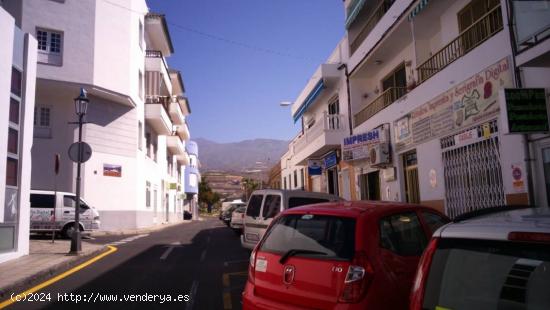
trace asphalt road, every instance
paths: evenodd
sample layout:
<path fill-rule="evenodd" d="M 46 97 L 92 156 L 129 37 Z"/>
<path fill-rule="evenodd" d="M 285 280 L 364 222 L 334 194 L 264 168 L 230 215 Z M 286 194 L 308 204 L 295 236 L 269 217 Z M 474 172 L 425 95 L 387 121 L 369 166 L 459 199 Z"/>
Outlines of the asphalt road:
<path fill-rule="evenodd" d="M 36 296 L 40 301 L 14 303 L 7 309 L 194 309 L 241 309 L 240 295 L 244 287 L 248 263 L 248 252 L 241 248 L 238 236 L 217 219 L 212 218 L 202 221 L 181 224 L 148 234 L 128 236 L 113 236 L 97 237 L 91 242 L 115 245 L 118 250 L 89 266 L 41 290 Z"/>

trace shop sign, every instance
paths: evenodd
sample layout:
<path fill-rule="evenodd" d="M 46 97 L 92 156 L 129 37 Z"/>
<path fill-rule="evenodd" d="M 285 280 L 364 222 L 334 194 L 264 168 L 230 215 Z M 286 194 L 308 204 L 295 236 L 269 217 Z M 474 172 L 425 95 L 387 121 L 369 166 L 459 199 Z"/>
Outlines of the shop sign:
<path fill-rule="evenodd" d="M 477 129 L 472 129 L 454 136 L 455 142 L 455 146 L 464 145 L 473 142 L 478 139 L 478 133 Z"/>
<path fill-rule="evenodd" d="M 370 150 L 373 146 L 388 141 L 388 129 L 381 127 L 379 127 L 368 132 L 360 134 L 354 135 L 344 138 L 342 146 L 342 155 L 344 161 L 348 161 L 360 159 L 368 159 Z"/>
<path fill-rule="evenodd" d="M 308 162 L 308 173 L 310 176 L 313 175 L 321 175 L 322 173 L 322 164 L 321 160 L 317 159 L 309 159 Z"/>
<path fill-rule="evenodd" d="M 502 112 L 502 121 L 503 132 L 512 134 L 517 133 L 544 133 L 549 132 L 549 117 L 546 100 L 546 92 L 544 88 L 526 88 L 520 89 L 508 88 L 501 91 L 501 98 L 506 108 Z"/>
<path fill-rule="evenodd" d="M 328 169 L 337 165 L 338 162 L 336 152 L 331 152 L 331 153 L 324 157 L 324 165 L 325 169 Z"/>
<path fill-rule="evenodd" d="M 523 164 L 521 163 L 516 163 L 511 165 L 512 183 L 513 188 L 515 192 L 526 192 L 524 178 L 524 173 Z"/>
<path fill-rule="evenodd" d="M 397 151 L 449 134 L 458 129 L 468 127 L 481 121 L 490 119 L 499 113 L 499 89 L 513 86 L 512 73 L 509 58 L 505 58 L 431 100 L 415 109 L 403 117 L 394 122 L 395 134 L 395 145 Z"/>

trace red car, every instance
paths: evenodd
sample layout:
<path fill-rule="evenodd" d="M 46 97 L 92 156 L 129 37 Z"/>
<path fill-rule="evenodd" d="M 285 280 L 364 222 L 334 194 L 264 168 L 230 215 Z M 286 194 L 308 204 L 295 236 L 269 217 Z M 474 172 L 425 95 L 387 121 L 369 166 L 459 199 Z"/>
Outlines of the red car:
<path fill-rule="evenodd" d="M 286 210 L 273 221 L 265 235 L 251 254 L 247 281 L 243 294 L 243 309 L 303 309 L 307 308 L 326 309 L 408 309 L 408 299 L 419 259 L 433 232 L 438 228 L 449 221 L 447 217 L 431 208 L 403 203 L 359 201 L 317 204 Z"/>

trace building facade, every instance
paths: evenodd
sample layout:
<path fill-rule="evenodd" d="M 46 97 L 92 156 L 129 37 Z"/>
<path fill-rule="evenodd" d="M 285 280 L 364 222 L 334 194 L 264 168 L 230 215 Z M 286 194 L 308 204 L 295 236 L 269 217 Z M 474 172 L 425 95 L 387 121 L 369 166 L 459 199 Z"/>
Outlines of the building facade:
<path fill-rule="evenodd" d="M 185 147 L 190 134 L 185 120 L 190 111 L 181 75 L 168 67 L 166 60 L 174 51 L 165 19 L 162 15 L 150 13 L 144 0 L 91 1 L 11 1 L 3 1 L 22 29 L 36 36 L 38 43 L 36 101 L 34 134 L 32 182 L 32 189 L 75 191 L 75 164 L 68 159 L 67 149 L 77 138 L 77 126 L 69 123 L 76 120 L 73 103 L 80 87 L 87 89 L 90 101 L 83 131 L 83 140 L 91 146 L 93 155 L 83 166 L 81 191 L 83 198 L 99 210 L 103 229 L 137 228 L 183 219 L 183 167 L 190 162 Z M 61 159 L 59 174 L 54 173 L 53 164 L 56 153 Z"/>
<path fill-rule="evenodd" d="M 184 194 L 185 192 L 184 201 L 184 211 L 189 211 L 192 215 L 194 220 L 198 220 L 199 210 L 198 198 L 199 188 L 199 184 L 201 181 L 201 175 L 199 169 L 200 165 L 199 156 L 198 144 L 194 141 L 189 141 L 186 145 L 186 151 L 189 155 L 189 164 L 184 167 Z"/>
<path fill-rule="evenodd" d="M 0 153 L 1 160 L 0 165 L 0 200 L 2 204 L 0 208 L 0 263 L 28 254 L 29 250 L 30 207 L 29 201 L 31 182 L 31 151 L 33 140 L 33 119 L 35 96 L 37 42 L 33 35 L 22 31 L 16 24 L 14 19 L 2 6 L 0 1 L 0 39 L 3 43 L 3 47 L 0 51 L 0 100 Z"/>
<path fill-rule="evenodd" d="M 529 203 L 530 180 L 535 179 L 531 193 L 537 193 L 531 203 L 548 204 L 548 159 L 550 154 L 547 134 L 511 134 L 503 129 L 503 112 L 507 106 L 504 89 L 535 87 L 548 89 L 550 85 L 548 67 L 548 6 L 548 1 L 532 5 L 531 17 L 519 16 L 514 29 L 507 16 L 517 16 L 509 9 L 526 4 L 519 1 L 481 0 L 438 1 L 388 0 L 375 1 L 345 0 L 344 4 L 346 15 L 346 36 L 339 44 L 347 54 L 341 57 L 340 69 L 345 64 L 346 72 L 339 77 L 341 82 L 334 90 L 340 102 L 349 99 L 349 128 L 337 143 L 307 138 L 308 129 L 313 128 L 318 119 L 307 114 L 315 111 L 316 100 L 330 114 L 330 101 L 321 94 L 332 88 L 316 84 L 306 87 L 293 108 L 293 117 L 302 116 L 304 130 L 291 144 L 282 159 L 281 167 L 285 172 L 285 160 L 292 164 L 287 170 L 295 170 L 295 164 L 307 165 L 306 159 L 319 159 L 318 163 L 310 161 L 316 167 L 321 167 L 321 186 L 315 184 L 315 178 L 310 173 L 307 178 L 311 183 L 308 190 L 334 192 L 347 199 L 400 201 L 428 205 L 454 217 L 464 212 L 492 206 Z M 538 26 L 524 32 L 524 41 L 514 39 L 522 21 L 538 20 Z M 331 169 L 335 168 L 341 182 L 338 186 L 331 185 Z M 321 69 L 313 76 L 324 76 Z M 297 150 L 311 149 L 298 155 Z M 526 14 L 523 7 L 515 11 Z M 532 168 L 529 157 L 535 159 Z"/>

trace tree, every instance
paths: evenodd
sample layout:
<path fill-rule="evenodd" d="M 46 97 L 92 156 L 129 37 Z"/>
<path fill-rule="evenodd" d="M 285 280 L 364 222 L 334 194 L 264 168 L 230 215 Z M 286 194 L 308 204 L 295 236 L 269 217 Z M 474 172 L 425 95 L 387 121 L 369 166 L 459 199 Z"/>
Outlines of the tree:
<path fill-rule="evenodd" d="M 220 197 L 218 193 L 214 192 L 213 192 L 206 179 L 207 178 L 202 178 L 201 182 L 199 184 L 199 202 L 201 203 L 205 203 L 208 205 L 212 205 L 219 201 Z"/>
<path fill-rule="evenodd" d="M 254 190 L 260 188 L 260 184 L 259 181 L 249 178 L 243 178 L 241 182 L 245 196 L 244 198 L 246 202 Z"/>

